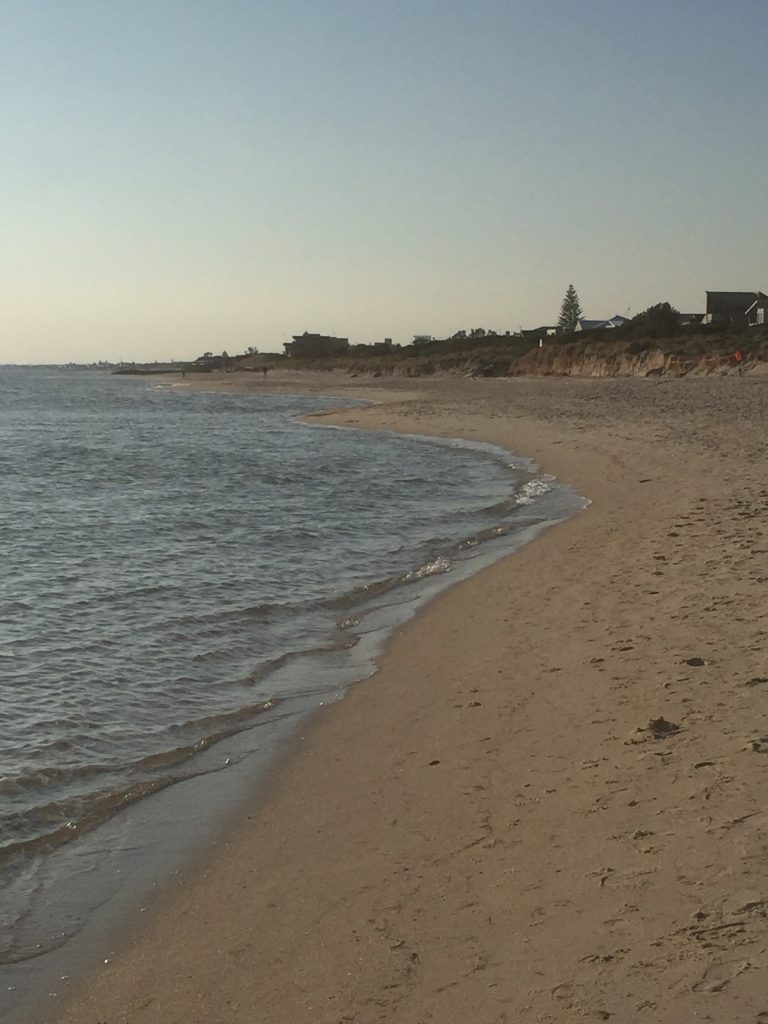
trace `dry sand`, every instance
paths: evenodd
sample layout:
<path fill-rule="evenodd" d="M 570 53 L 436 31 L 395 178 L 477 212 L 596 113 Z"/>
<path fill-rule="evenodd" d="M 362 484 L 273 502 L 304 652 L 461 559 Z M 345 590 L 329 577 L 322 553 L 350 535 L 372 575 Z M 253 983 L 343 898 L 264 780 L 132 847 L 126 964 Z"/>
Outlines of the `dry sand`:
<path fill-rule="evenodd" d="M 768 818 L 764 791 L 768 761 L 768 381 L 729 378 L 679 381 L 463 380 L 370 385 L 376 406 L 335 415 L 338 422 L 471 437 L 505 444 L 575 485 L 594 502 L 590 509 L 437 599 L 391 640 L 376 676 L 313 721 L 297 754 L 281 771 L 273 798 L 239 826 L 208 863 L 162 900 L 136 939 L 90 979 L 60 1019 L 79 1024 L 237 1022 L 280 1024 L 482 1024 L 592 1020 L 668 1022 L 768 1020 Z M 660 739 L 645 727 L 660 717 L 681 729 Z M 281 387 L 275 379 L 227 386 Z M 322 386 L 344 391 L 340 380 L 328 376 Z"/>

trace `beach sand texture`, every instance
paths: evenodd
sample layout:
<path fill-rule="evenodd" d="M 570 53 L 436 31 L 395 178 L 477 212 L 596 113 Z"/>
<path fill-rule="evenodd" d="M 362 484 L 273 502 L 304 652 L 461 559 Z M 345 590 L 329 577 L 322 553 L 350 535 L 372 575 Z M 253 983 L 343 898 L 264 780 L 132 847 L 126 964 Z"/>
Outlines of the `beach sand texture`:
<path fill-rule="evenodd" d="M 270 1024 L 424 1024 L 599 1021 L 768 1021 L 768 814 L 764 792 L 768 760 L 768 427 L 766 380 L 726 378 L 709 380 L 437 380 L 353 387 L 379 404 L 334 414 L 334 422 L 494 441 L 530 457 L 593 500 L 590 509 L 438 598 L 392 638 L 375 677 L 314 719 L 263 807 L 239 824 L 202 867 L 195 868 L 144 917 L 141 929 L 82 985 L 56 1020 L 84 1024 L 179 1024 L 264 1021 Z M 344 394 L 340 380 L 328 376 L 326 387 Z M 274 391 L 278 379 L 256 384 Z"/>

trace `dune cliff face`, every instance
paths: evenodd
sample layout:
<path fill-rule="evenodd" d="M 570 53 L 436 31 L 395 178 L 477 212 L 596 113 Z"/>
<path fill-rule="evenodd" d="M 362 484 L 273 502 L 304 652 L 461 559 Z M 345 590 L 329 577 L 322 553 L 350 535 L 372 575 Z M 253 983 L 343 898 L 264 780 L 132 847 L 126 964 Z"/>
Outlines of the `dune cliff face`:
<path fill-rule="evenodd" d="M 639 353 L 629 353 L 626 348 L 605 351 L 602 346 L 597 349 L 575 345 L 558 346 L 552 345 L 528 353 L 517 360 L 514 370 L 515 374 L 602 377 L 660 375 L 670 370 L 670 357 L 659 349 L 652 349 Z"/>
<path fill-rule="evenodd" d="M 743 337 L 723 337 L 716 340 L 685 339 L 679 344 L 641 340 L 589 340 L 573 342 L 554 341 L 522 353 L 509 353 L 497 348 L 471 352 L 433 353 L 419 358 L 405 357 L 373 365 L 361 359 L 348 366 L 349 374 L 408 377 L 418 377 L 447 373 L 487 377 L 526 376 L 639 377 L 720 376 L 743 372 L 751 374 L 768 374 L 768 340 L 756 335 Z M 737 360 L 736 353 L 741 353 L 741 361 Z"/>
<path fill-rule="evenodd" d="M 604 351 L 576 350 L 576 346 L 566 346 L 559 349 L 553 346 L 529 353 L 518 360 L 513 370 L 514 374 L 601 377 L 641 377 L 697 375 L 715 375 L 739 371 L 732 354 L 690 355 L 677 355 L 655 348 L 638 353 L 633 353 L 627 349 L 608 352 Z"/>
<path fill-rule="evenodd" d="M 489 377 L 530 376 L 618 377 L 644 377 L 713 376 L 738 373 L 739 366 L 732 353 L 694 354 L 686 355 L 666 352 L 659 348 L 651 348 L 641 352 L 630 352 L 627 347 L 608 349 L 553 344 L 512 359 L 491 355 L 487 358 L 455 355 L 424 360 L 405 360 L 374 368 L 363 363 L 349 367 L 350 375 L 395 376 L 413 378 L 447 373 Z M 745 372 L 753 373 L 768 372 L 768 362 L 748 357 L 742 364 Z"/>
<path fill-rule="evenodd" d="M 768 353 L 762 350 L 745 351 L 735 346 L 724 346 L 717 350 L 671 352 L 655 346 L 638 351 L 631 345 L 610 346 L 593 344 L 581 345 L 575 344 L 537 349 L 520 357 L 510 369 L 514 375 L 547 375 L 593 377 L 640 377 L 719 376 L 739 373 L 762 374 L 768 373 Z"/>

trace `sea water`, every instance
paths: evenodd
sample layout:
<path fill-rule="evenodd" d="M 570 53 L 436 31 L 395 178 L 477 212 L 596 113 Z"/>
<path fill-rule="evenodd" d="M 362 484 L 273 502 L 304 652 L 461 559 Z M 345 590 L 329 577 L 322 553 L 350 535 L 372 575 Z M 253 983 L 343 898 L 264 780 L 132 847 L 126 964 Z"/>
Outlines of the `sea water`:
<path fill-rule="evenodd" d="M 383 638 L 434 591 L 499 556 L 532 534 L 581 507 L 577 496 L 542 476 L 528 462 L 491 446 L 309 425 L 300 417 L 349 403 L 333 397 L 210 393 L 80 370 L 0 368 L 0 965 L 0 985 L 11 993 L 29 986 L 36 964 L 67 945 L 105 907 L 163 874 L 162 850 L 188 845 L 216 816 L 216 808 L 242 798 L 304 716 L 371 672 Z"/>

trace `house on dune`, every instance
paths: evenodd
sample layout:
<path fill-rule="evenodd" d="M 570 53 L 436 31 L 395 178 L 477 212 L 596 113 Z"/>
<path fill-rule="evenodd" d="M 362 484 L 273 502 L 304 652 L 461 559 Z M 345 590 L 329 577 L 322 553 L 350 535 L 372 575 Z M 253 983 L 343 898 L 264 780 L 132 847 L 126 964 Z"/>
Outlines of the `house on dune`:
<path fill-rule="evenodd" d="M 740 327 L 745 326 L 755 326 L 768 324 L 768 296 L 761 291 L 728 292 L 724 291 L 706 291 L 707 302 L 704 322 Z"/>
<path fill-rule="evenodd" d="M 348 339 L 305 332 L 301 335 L 293 336 L 293 341 L 284 343 L 285 355 L 296 358 L 320 358 L 344 356 L 348 353 L 350 348 Z"/>

